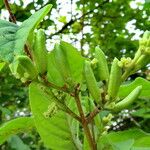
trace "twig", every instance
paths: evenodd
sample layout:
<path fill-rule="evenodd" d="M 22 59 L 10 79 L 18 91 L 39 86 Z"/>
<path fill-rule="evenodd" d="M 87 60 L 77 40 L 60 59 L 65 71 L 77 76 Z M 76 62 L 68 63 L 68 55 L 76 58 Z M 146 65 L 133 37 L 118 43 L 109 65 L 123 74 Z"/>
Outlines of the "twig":
<path fill-rule="evenodd" d="M 16 23 L 14 24 L 18 23 L 16 21 L 16 19 L 13 13 L 12 12 L 8 2 L 8 0 L 4 0 L 4 3 L 7 10 L 8 10 L 11 22 Z M 29 57 L 30 58 L 32 59 L 32 56 L 27 45 L 28 44 L 25 44 L 24 49 L 25 52 Z"/>
<path fill-rule="evenodd" d="M 104 2 L 102 3 L 93 9 L 85 13 L 81 16 L 73 20 L 72 18 L 68 23 L 67 23 L 58 31 L 53 34 L 52 34 L 48 37 L 51 38 L 55 35 L 57 35 L 61 33 L 66 29 L 67 29 L 68 26 L 70 26 L 77 21 L 83 18 L 93 12 L 94 12 L 95 9 L 101 8 L 104 4 L 110 2 L 107 0 L 106 1 L 102 1 Z"/>
<path fill-rule="evenodd" d="M 81 124 L 82 121 L 80 117 L 73 112 L 70 108 L 65 105 L 65 107 L 66 113 L 67 113 L 75 119 L 79 121 Z"/>
<path fill-rule="evenodd" d="M 71 93 L 70 94 L 67 90 L 67 86 L 65 85 L 62 87 L 60 87 L 50 82 L 48 82 L 45 75 L 41 76 L 41 77 L 46 85 L 55 89 L 60 90 L 69 94 L 72 96 Z"/>
<path fill-rule="evenodd" d="M 4 1 L 5 6 L 9 13 L 11 21 L 16 24 L 16 19 L 12 12 L 8 2 L 9 1 L 5 0 Z"/>
<path fill-rule="evenodd" d="M 94 117 L 100 112 L 100 107 L 98 105 L 89 115 L 87 118 L 87 123 L 88 123 L 92 122 Z"/>

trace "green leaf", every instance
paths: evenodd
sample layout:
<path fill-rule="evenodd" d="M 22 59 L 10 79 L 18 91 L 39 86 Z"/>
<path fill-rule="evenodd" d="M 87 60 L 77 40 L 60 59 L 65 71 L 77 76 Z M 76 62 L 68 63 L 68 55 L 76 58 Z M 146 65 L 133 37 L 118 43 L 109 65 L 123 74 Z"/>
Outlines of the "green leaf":
<path fill-rule="evenodd" d="M 23 48 L 24 50 L 24 45 L 25 45 L 30 34 L 31 37 L 34 30 L 40 22 L 50 10 L 52 6 L 50 4 L 46 6 L 33 14 L 33 15 L 23 22 L 21 26 L 19 28 L 16 24 L 12 23 L 2 20 L 0 20 L 0 60 L 11 62 L 13 61 L 13 57 L 16 55 L 19 55 L 24 53 Z"/>
<path fill-rule="evenodd" d="M 76 142 L 72 135 L 71 128 L 71 127 L 68 121 L 68 117 L 64 112 L 60 111 L 57 114 L 50 118 L 45 117 L 44 114 L 44 113 L 48 111 L 48 107 L 51 103 L 53 101 L 52 99 L 45 94 L 42 89 L 42 85 L 38 83 L 31 83 L 30 86 L 29 90 L 30 104 L 32 112 L 34 116 L 34 119 L 36 127 L 42 139 L 46 146 L 52 149 L 57 150 L 65 150 L 69 148 L 69 149 L 73 150 L 77 150 Z"/>
<path fill-rule="evenodd" d="M 37 26 L 40 22 L 46 15 L 50 10 L 52 7 L 52 5 L 50 4 L 48 5 L 36 12 L 30 17 L 22 23 L 22 24 L 19 28 L 16 34 L 16 39 L 15 46 L 14 50 L 15 48 L 15 52 L 16 56 L 18 54 L 22 54 L 23 52 L 24 45 L 26 42 L 29 35 L 31 36 L 32 33 Z"/>
<path fill-rule="evenodd" d="M 20 117 L 22 118 L 18 118 L 7 122 L 3 124 L 0 128 L 0 144 L 1 144 L 6 141 L 8 137 L 14 134 L 16 134 L 20 132 L 28 131 L 29 129 L 33 128 L 34 124 L 33 123 L 33 118 L 29 117 Z"/>
<path fill-rule="evenodd" d="M 8 139 L 8 145 L 12 148 L 10 149 L 17 150 L 30 150 L 30 147 L 27 145 L 23 143 L 23 141 L 18 137 L 20 136 L 14 135 L 12 136 Z"/>
<path fill-rule="evenodd" d="M 150 149 L 150 136 L 147 136 L 143 137 L 139 139 L 138 138 L 134 144 L 135 147 L 149 147 Z"/>
<path fill-rule="evenodd" d="M 116 150 L 123 150 L 118 148 L 121 148 L 121 145 L 127 145 L 125 144 L 127 141 L 128 145 L 127 143 L 128 147 L 130 144 L 130 146 L 135 144 L 136 148 L 137 147 L 139 146 L 136 146 L 136 142 L 137 144 L 139 139 L 141 141 L 142 137 L 143 138 L 149 139 L 150 138 L 150 134 L 146 133 L 139 129 L 132 129 L 123 131 L 116 132 L 112 132 L 99 138 L 98 145 L 100 147 L 105 147 L 106 145 L 110 148 L 106 148 L 109 150 L 115 149 Z M 144 147 L 145 146 L 146 148 L 147 144 L 145 143 L 142 144 L 144 145 L 139 145 L 140 148 L 140 146 Z"/>
<path fill-rule="evenodd" d="M 130 149 L 133 150 L 150 150 L 150 147 L 144 148 L 146 147 L 134 147 Z"/>
<path fill-rule="evenodd" d="M 14 51 L 15 39 L 15 33 L 17 32 L 18 28 L 19 27 L 15 24 L 4 20 L 0 20 L 0 60 L 5 61 L 12 61 Z"/>
<path fill-rule="evenodd" d="M 150 108 L 143 108 L 136 110 L 136 111 L 131 113 L 133 117 L 134 116 L 145 118 L 148 118 L 146 119 L 150 118 Z"/>
<path fill-rule="evenodd" d="M 114 143 L 112 144 L 114 149 L 115 150 L 131 150 L 132 145 L 134 144 L 134 140 L 132 139 L 130 139 L 125 141 Z"/>
<path fill-rule="evenodd" d="M 63 85 L 67 82 L 62 74 L 62 71 L 65 73 L 67 71 L 71 74 L 71 81 L 73 81 L 73 83 L 81 83 L 82 77 L 83 63 L 84 59 L 80 54 L 76 48 L 75 48 L 70 44 L 66 42 L 62 41 L 60 43 L 60 47 L 62 51 L 63 55 L 64 54 L 63 58 L 64 58 L 65 55 L 65 60 L 63 59 L 62 62 L 66 63 L 63 65 L 67 65 L 67 69 L 68 68 L 70 69 L 68 70 L 59 70 L 64 68 L 62 67 L 60 67 L 60 62 L 57 62 L 56 58 L 55 57 L 56 53 L 56 49 L 55 49 L 51 52 L 48 55 L 48 72 L 47 77 L 49 82 L 56 84 L 58 86 L 65 86 Z M 59 58 L 61 58 L 60 56 Z M 59 61 L 61 61 L 60 59 Z"/>
<path fill-rule="evenodd" d="M 150 81 L 148 81 L 140 77 L 137 78 L 132 82 L 128 84 L 125 84 L 121 86 L 119 92 L 119 96 L 120 98 L 124 98 L 134 89 L 138 86 L 142 85 L 142 90 L 140 95 L 139 98 L 150 98 L 150 93 L 149 95 L 150 91 Z"/>
<path fill-rule="evenodd" d="M 77 49 L 70 44 L 66 42 L 62 41 L 61 40 L 61 44 L 60 42 L 62 48 L 64 51 L 66 55 L 66 60 L 69 64 L 70 68 L 69 66 L 72 76 L 73 80 L 78 83 L 80 83 L 82 79 L 82 75 L 83 67 L 84 59 L 80 54 Z"/>

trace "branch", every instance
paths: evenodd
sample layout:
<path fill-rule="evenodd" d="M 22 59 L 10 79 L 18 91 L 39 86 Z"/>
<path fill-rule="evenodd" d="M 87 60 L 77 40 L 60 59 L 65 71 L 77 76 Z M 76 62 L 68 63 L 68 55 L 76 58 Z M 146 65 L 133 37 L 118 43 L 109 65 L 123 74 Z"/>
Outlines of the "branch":
<path fill-rule="evenodd" d="M 97 106 L 89 115 L 87 118 L 87 123 L 93 122 L 92 121 L 96 115 L 100 112 L 100 106 Z"/>
<path fill-rule="evenodd" d="M 76 114 L 68 107 L 65 105 L 65 112 L 67 113 L 75 119 L 79 121 L 81 124 L 82 121 L 80 117 Z"/>
<path fill-rule="evenodd" d="M 46 85 L 53 88 L 67 93 L 71 95 L 72 97 L 71 92 L 70 94 L 67 90 L 67 86 L 65 85 L 62 87 L 60 87 L 50 82 L 48 82 L 45 75 L 41 76 L 41 77 Z"/>
<path fill-rule="evenodd" d="M 5 6 L 9 13 L 11 21 L 16 24 L 16 19 L 12 12 L 8 2 L 9 1 L 5 0 L 4 1 Z"/>
<path fill-rule="evenodd" d="M 91 150 L 97 150 L 96 144 L 94 140 L 94 138 L 93 138 L 87 123 L 86 118 L 83 111 L 81 103 L 79 96 L 80 87 L 80 83 L 79 85 L 78 83 L 75 89 L 74 96 L 77 106 L 81 119 L 82 126 L 84 130 L 84 132 L 86 136 L 88 142 L 90 146 Z"/>
<path fill-rule="evenodd" d="M 83 18 L 93 12 L 94 12 L 95 9 L 102 8 L 102 7 L 104 4 L 110 2 L 107 0 L 106 1 L 102 1 L 104 2 L 102 3 L 93 9 L 85 13 L 81 16 L 80 17 L 73 20 L 72 18 L 68 23 L 67 23 L 58 31 L 55 33 L 50 35 L 49 38 L 51 38 L 55 35 L 57 35 L 61 33 L 66 29 L 67 29 L 68 26 L 70 26 L 77 21 Z"/>
<path fill-rule="evenodd" d="M 86 122 L 86 121 L 82 107 L 79 96 L 79 90 L 80 86 L 78 83 L 75 89 L 75 98 L 79 112 L 80 115 L 82 119 L 82 123 L 85 124 Z"/>

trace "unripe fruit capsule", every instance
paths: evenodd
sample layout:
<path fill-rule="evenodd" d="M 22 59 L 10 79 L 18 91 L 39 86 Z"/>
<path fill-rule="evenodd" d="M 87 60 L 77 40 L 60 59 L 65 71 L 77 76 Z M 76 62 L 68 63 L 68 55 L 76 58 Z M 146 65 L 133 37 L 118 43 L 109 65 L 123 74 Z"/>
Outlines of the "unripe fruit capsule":
<path fill-rule="evenodd" d="M 139 86 L 137 87 L 125 98 L 121 101 L 116 104 L 113 110 L 114 111 L 116 112 L 126 108 L 132 104 L 138 97 L 139 96 L 142 89 L 142 86 Z"/>
<path fill-rule="evenodd" d="M 85 60 L 84 67 L 84 74 L 86 81 L 88 89 L 91 95 L 94 99 L 96 102 L 97 103 L 101 103 L 101 97 L 100 90 L 97 84 L 94 74 L 90 65 L 90 62 L 86 61 Z"/>
<path fill-rule="evenodd" d="M 32 52 L 33 59 L 38 72 L 38 73 L 43 74 L 47 71 L 47 56 L 46 43 L 46 39 L 45 35 L 44 30 L 41 29 L 36 32 L 38 33 L 35 33 L 35 35 L 33 49 L 31 52 Z"/>
<path fill-rule="evenodd" d="M 121 68 L 118 64 L 119 61 L 116 57 L 113 61 L 111 68 L 111 71 L 109 79 L 108 88 L 108 92 L 109 100 L 111 101 L 115 100 L 115 99 L 117 96 L 118 92 L 121 82 L 122 69 Z"/>
<path fill-rule="evenodd" d="M 107 81 L 109 77 L 109 71 L 106 58 L 105 55 L 102 50 L 98 47 L 96 47 L 95 50 L 95 57 L 98 61 L 98 71 L 100 80 L 106 80 Z"/>

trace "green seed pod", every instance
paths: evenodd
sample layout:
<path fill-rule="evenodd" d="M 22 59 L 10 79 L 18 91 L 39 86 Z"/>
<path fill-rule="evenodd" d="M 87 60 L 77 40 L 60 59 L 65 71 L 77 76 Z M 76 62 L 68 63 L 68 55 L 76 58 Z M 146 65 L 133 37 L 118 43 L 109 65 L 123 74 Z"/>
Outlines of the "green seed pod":
<path fill-rule="evenodd" d="M 86 61 L 85 60 L 84 67 L 84 74 L 88 89 L 91 95 L 94 99 L 96 102 L 97 103 L 101 103 L 101 97 L 100 90 L 98 86 L 93 72 L 90 65 L 90 62 Z"/>
<path fill-rule="evenodd" d="M 46 43 L 46 39 L 45 35 L 44 30 L 41 29 L 36 32 L 38 33 L 35 33 L 34 44 L 33 43 L 33 48 L 31 52 L 32 52 L 33 60 L 37 69 L 38 73 L 40 74 L 44 74 L 47 70 L 47 56 Z"/>
<path fill-rule="evenodd" d="M 98 61 L 98 71 L 100 80 L 106 80 L 106 82 L 109 78 L 109 71 L 107 61 L 105 55 L 102 50 L 98 47 L 96 47 L 95 50 L 95 57 Z"/>
<path fill-rule="evenodd" d="M 139 96 L 142 89 L 142 86 L 137 86 L 128 96 L 121 101 L 116 104 L 113 110 L 113 111 L 117 112 L 121 110 L 126 108 L 132 104 L 138 97 Z"/>
<path fill-rule="evenodd" d="M 109 79 L 108 88 L 108 92 L 109 100 L 112 101 L 116 99 L 118 92 L 121 82 L 122 69 L 121 68 L 118 64 L 119 61 L 116 57 L 113 61 L 111 68 L 111 71 Z"/>
<path fill-rule="evenodd" d="M 144 67 L 150 62 L 150 56 L 146 55 L 141 55 L 140 57 L 135 64 L 135 65 L 132 71 L 131 70 L 131 74 L 135 73 L 135 72 Z"/>
<path fill-rule="evenodd" d="M 16 59 L 17 63 L 18 61 L 18 66 L 17 71 L 20 75 L 21 73 L 21 72 L 24 74 L 20 76 L 25 77 L 24 75 L 25 73 L 28 74 L 29 78 L 27 78 L 31 80 L 37 77 L 37 71 L 34 65 L 29 57 L 22 55 L 23 56 L 18 56 Z M 22 71 L 24 68 L 24 72 L 22 72 Z M 22 68 L 22 69 L 18 69 L 21 68 Z"/>
<path fill-rule="evenodd" d="M 54 56 L 56 60 L 57 68 L 65 81 L 66 81 L 71 78 L 70 67 L 67 60 L 67 56 L 66 56 L 65 52 L 61 46 L 62 45 L 56 44 L 54 48 Z"/>

